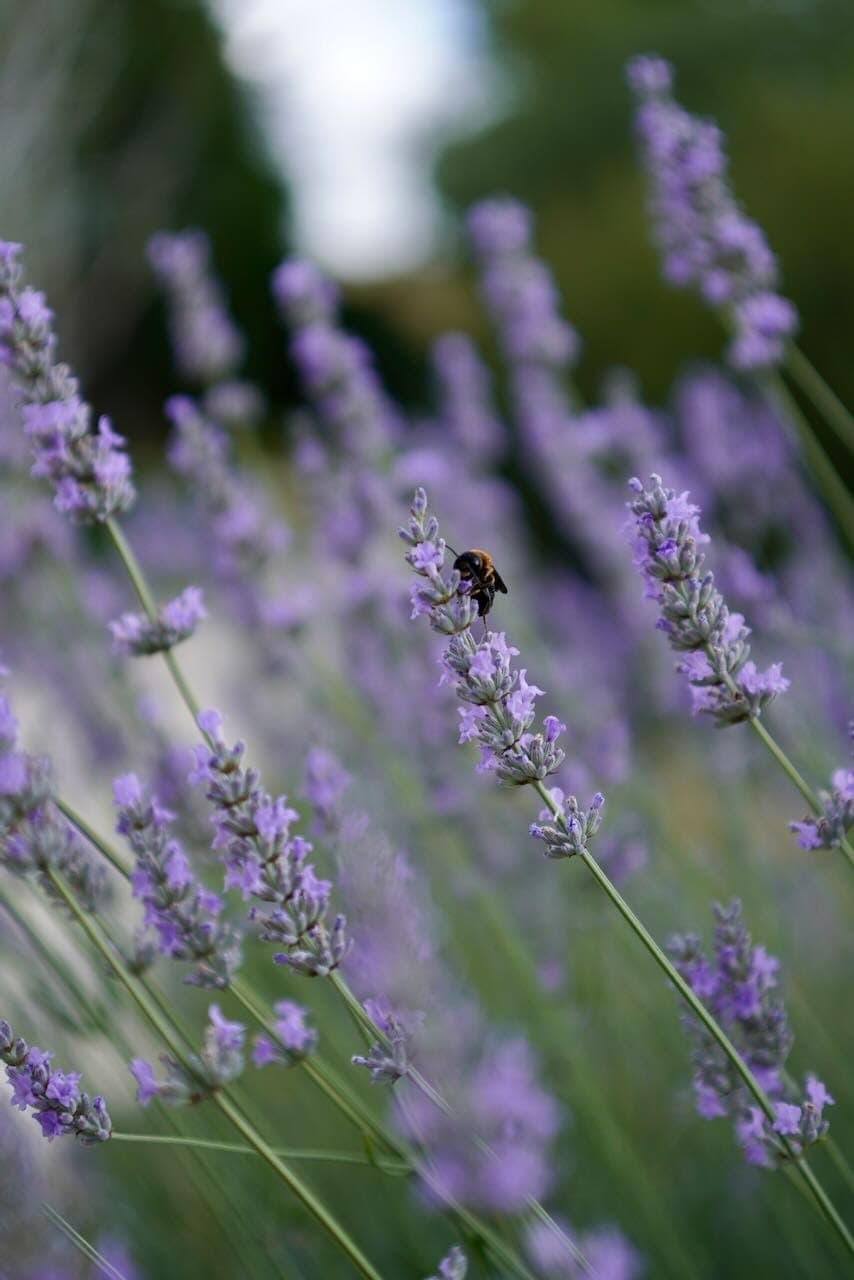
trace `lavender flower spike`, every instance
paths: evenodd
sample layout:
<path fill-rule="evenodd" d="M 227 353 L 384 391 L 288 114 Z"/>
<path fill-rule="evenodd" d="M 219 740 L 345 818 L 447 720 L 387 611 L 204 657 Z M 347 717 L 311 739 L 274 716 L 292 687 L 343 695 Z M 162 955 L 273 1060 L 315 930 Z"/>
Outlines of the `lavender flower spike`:
<path fill-rule="evenodd" d="M 692 116 L 672 98 L 672 67 L 659 57 L 638 57 L 629 62 L 626 77 L 639 102 L 636 125 L 650 186 L 651 213 L 665 277 L 674 285 L 694 287 L 707 304 L 721 311 L 735 332 L 727 357 L 735 367 L 749 369 L 766 367 L 781 361 L 786 341 L 797 329 L 797 314 L 792 304 L 776 292 L 778 274 L 776 261 L 759 226 L 747 218 L 737 204 L 728 183 L 722 133 L 713 122 Z"/>
<path fill-rule="evenodd" d="M 225 887 L 241 889 L 244 899 L 257 898 L 267 909 L 252 908 L 249 917 L 261 926 L 260 937 L 287 948 L 273 957 L 275 962 L 287 965 L 306 976 L 326 976 L 339 966 L 348 949 L 343 915 L 337 915 L 330 929 L 325 922 L 332 883 L 319 879 L 307 858 L 313 846 L 301 836 L 290 834 L 290 828 L 297 815 L 282 795 L 274 798 L 261 788 L 258 770 L 243 767 L 244 743 L 228 746 L 222 733 L 222 717 L 214 710 L 202 711 L 198 723 L 214 747 L 200 744 L 195 748 L 197 764 L 189 780 L 206 783 L 206 795 L 213 805 L 214 847 L 224 850 L 222 859 L 226 868 Z"/>
<path fill-rule="evenodd" d="M 777 662 L 761 673 L 749 659 L 750 647 L 747 641 L 750 631 L 741 614 L 729 612 L 711 572 L 701 573 L 705 557 L 698 548 L 710 539 L 699 529 L 700 508 L 689 502 L 687 492 L 679 496 L 663 486 L 660 476 L 652 475 L 649 490 L 636 478 L 628 482 L 635 496 L 627 505 L 634 518 L 634 564 L 645 580 L 646 595 L 657 600 L 661 609 L 657 627 L 666 633 L 671 647 L 682 655 L 676 669 L 687 677 L 691 688 L 694 713 L 710 714 L 721 727 L 757 717 L 772 698 L 790 687 Z"/>
<path fill-rule="evenodd" d="M 129 459 L 122 449 L 125 440 L 114 432 L 106 416 L 99 419 L 97 434 L 91 430 L 91 408 L 78 395 L 78 385 L 67 365 L 55 363 L 56 337 L 52 328 L 53 318 L 43 294 L 29 287 L 20 287 L 19 245 L 0 241 L 0 364 L 7 365 L 21 402 L 25 431 L 30 439 L 34 460 L 32 474 L 50 479 L 55 489 L 55 506 L 77 523 L 101 522 L 128 509 L 135 498 Z"/>
<path fill-rule="evenodd" d="M 150 1063 L 137 1057 L 128 1066 L 137 1083 L 137 1102 L 144 1107 L 154 1098 L 173 1106 L 194 1104 L 211 1096 L 215 1091 L 239 1077 L 245 1066 L 244 1044 L 245 1040 L 245 1028 L 242 1023 L 227 1021 L 217 1004 L 209 1006 L 209 1018 L 200 1055 L 189 1060 L 186 1068 L 167 1055 L 160 1057 L 167 1078 L 158 1080 Z"/>
<path fill-rule="evenodd" d="M 65 1073 L 50 1067 L 51 1054 L 27 1045 L 23 1039 L 16 1038 L 8 1022 L 0 1020 L 0 1058 L 6 1065 L 6 1076 L 13 1089 L 12 1104 L 23 1111 L 32 1108 L 43 1135 L 49 1141 L 72 1134 L 85 1146 L 108 1140 L 111 1135 L 111 1121 L 102 1096 L 91 1097 L 80 1089 L 80 1072 Z"/>
<path fill-rule="evenodd" d="M 715 956 L 713 965 L 705 958 L 699 938 L 693 935 L 675 936 L 667 948 L 680 974 L 721 1025 L 774 1105 L 775 1118 L 772 1125 L 753 1101 L 733 1067 L 716 1042 L 690 1012 L 683 1013 L 683 1021 L 693 1040 L 694 1088 L 697 1111 L 704 1119 L 728 1115 L 733 1119 L 736 1135 L 749 1163 L 775 1168 L 825 1136 L 829 1127 L 822 1110 L 834 1100 L 816 1077 L 807 1077 L 801 1104 L 792 1101 L 793 1086 L 785 1074 L 785 1063 L 793 1041 L 782 1002 L 774 996 L 779 962 L 761 946 L 753 946 L 741 918 L 741 904 L 735 899 L 726 907 L 715 905 Z"/>
<path fill-rule="evenodd" d="M 169 824 L 174 816 L 159 805 L 155 796 L 149 799 L 135 775 L 129 774 L 116 779 L 113 786 L 115 803 L 119 809 L 118 831 L 126 837 L 135 855 L 135 868 L 131 876 L 132 893 L 144 903 L 144 925 L 156 931 L 160 952 L 177 959 L 190 959 L 194 965 L 193 972 L 186 980 L 189 984 L 207 988 L 222 988 L 228 985 L 241 963 L 240 940 L 235 930 L 219 919 L 223 906 L 222 899 L 195 881 L 185 854 L 179 842 L 169 836 Z"/>
<path fill-rule="evenodd" d="M 108 624 L 113 640 L 114 652 L 128 656 L 143 656 L 166 651 L 193 635 L 200 621 L 207 616 L 201 589 L 190 585 L 178 596 L 161 607 L 156 621 L 152 622 L 146 615 L 139 613 L 126 613 Z"/>
<path fill-rule="evenodd" d="M 481 641 L 475 641 L 470 628 L 477 612 L 466 587 L 455 570 L 443 578 L 445 543 L 439 536 L 438 521 L 428 513 L 426 491 L 417 489 L 411 509 L 409 525 L 398 532 L 409 548 L 405 557 L 421 580 L 412 588 L 412 617 L 427 614 L 432 628 L 449 638 L 442 660 L 445 671 L 444 680 L 452 680 L 461 703 L 459 742 L 478 741 L 482 755 L 480 770 L 493 771 L 500 782 L 512 785 L 533 784 L 556 772 L 565 756 L 556 741 L 564 727 L 554 716 L 544 719 L 544 732 L 530 732 L 535 719 L 534 702 L 544 691 L 527 683 L 525 669 L 513 670 L 512 659 L 520 652 L 508 644 L 504 633 L 487 632 Z"/>
<path fill-rule="evenodd" d="M 789 823 L 789 829 L 797 835 L 798 843 L 805 850 L 838 848 L 843 840 L 854 825 L 854 768 L 840 768 L 831 775 L 831 791 L 820 790 L 818 794 L 824 812 L 820 816 L 808 815 L 799 821 Z M 854 720 L 849 725 L 849 737 L 854 751 Z"/>
<path fill-rule="evenodd" d="M 467 1259 L 460 1246 L 454 1245 L 446 1256 L 439 1263 L 437 1276 L 427 1278 L 429 1280 L 465 1280 L 468 1270 Z"/>

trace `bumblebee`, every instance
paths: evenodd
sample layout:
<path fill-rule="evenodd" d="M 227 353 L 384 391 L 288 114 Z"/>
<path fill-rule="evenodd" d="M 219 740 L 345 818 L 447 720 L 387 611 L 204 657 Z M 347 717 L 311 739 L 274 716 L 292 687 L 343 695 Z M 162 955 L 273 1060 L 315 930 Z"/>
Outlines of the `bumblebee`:
<path fill-rule="evenodd" d="M 462 580 L 471 583 L 470 596 L 477 604 L 479 617 L 485 617 L 493 606 L 497 591 L 507 595 L 508 589 L 495 567 L 491 555 L 483 549 L 474 548 L 457 555 L 452 567 L 458 571 Z"/>

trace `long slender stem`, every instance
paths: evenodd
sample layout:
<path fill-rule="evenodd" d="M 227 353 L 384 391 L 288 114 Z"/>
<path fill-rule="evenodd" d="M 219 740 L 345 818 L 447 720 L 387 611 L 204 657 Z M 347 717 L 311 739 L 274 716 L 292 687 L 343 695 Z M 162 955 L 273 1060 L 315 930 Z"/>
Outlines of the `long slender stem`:
<path fill-rule="evenodd" d="M 286 1184 L 345 1254 L 359 1273 L 369 1280 L 381 1280 L 380 1275 L 345 1230 L 305 1184 L 273 1151 L 258 1132 L 233 1104 L 223 1089 L 212 1094 L 212 1101 L 257 1152 Z M 83 911 L 58 874 L 52 869 L 46 872 L 52 884 L 92 943 L 113 970 L 139 1008 L 178 1060 L 190 1070 L 183 1048 L 157 1008 L 103 938 L 97 925 Z"/>
<path fill-rule="evenodd" d="M 796 430 L 808 467 L 812 472 L 850 551 L 854 551 L 854 499 L 816 436 L 810 423 L 802 412 L 778 373 L 768 373 L 757 380 L 761 390 L 772 407 L 784 420 L 788 420 Z"/>
<path fill-rule="evenodd" d="M 294 1147 L 296 1148 L 272 1148 L 275 1155 L 284 1159 L 301 1161 L 335 1163 L 374 1167 L 385 1173 L 396 1175 L 409 1175 L 413 1172 L 407 1161 L 384 1158 L 371 1159 L 365 1152 Z M 174 1135 L 125 1133 L 113 1131 L 111 1140 L 157 1145 L 180 1146 L 255 1156 L 259 1153 L 255 1147 L 236 1143 Z"/>
<path fill-rule="evenodd" d="M 784 366 L 790 376 L 819 411 L 841 441 L 854 452 L 854 416 L 801 349 L 794 344 L 789 344 L 784 359 Z"/>
<path fill-rule="evenodd" d="M 591 873 L 654 960 L 722 1050 L 767 1118 L 773 1123 L 775 1117 L 771 1102 L 723 1029 L 690 987 L 590 853 L 586 849 L 580 856 Z M 854 1239 L 817 1177 L 803 1158 L 797 1158 L 786 1138 L 781 1138 L 782 1142 L 820 1211 L 836 1232 L 850 1253 L 854 1257 Z M 548 789 L 540 782 L 535 782 L 534 788 L 559 822 L 564 821 L 561 809 Z"/>

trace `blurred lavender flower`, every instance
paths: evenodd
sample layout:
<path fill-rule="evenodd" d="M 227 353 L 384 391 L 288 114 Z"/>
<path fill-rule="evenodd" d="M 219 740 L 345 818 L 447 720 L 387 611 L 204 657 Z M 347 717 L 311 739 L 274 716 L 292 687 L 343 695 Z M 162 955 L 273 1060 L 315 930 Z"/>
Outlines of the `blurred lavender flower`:
<path fill-rule="evenodd" d="M 729 1115 L 733 1118 L 737 1137 L 749 1162 L 773 1168 L 791 1157 L 779 1137 L 786 1136 L 795 1155 L 826 1135 L 829 1126 L 821 1111 L 834 1101 L 815 1077 L 807 1077 L 802 1105 L 795 1105 L 787 1098 L 792 1089 L 783 1069 L 793 1041 L 782 1002 L 773 995 L 780 963 L 761 946 L 753 946 L 742 921 L 740 901 L 734 899 L 727 907 L 715 904 L 715 963 L 707 961 L 697 935 L 676 935 L 667 946 L 678 972 L 721 1025 L 775 1107 L 773 1126 L 755 1104 L 734 1067 L 709 1033 L 689 1012 L 682 1012 L 683 1021 L 693 1041 L 694 1087 L 697 1112 L 705 1118 Z"/>
<path fill-rule="evenodd" d="M 505 452 L 504 426 L 497 417 L 490 398 L 489 375 L 472 342 L 466 334 L 449 332 L 436 339 L 430 354 L 438 391 L 440 424 L 467 459 L 478 465 L 493 464 Z"/>
<path fill-rule="evenodd" d="M 576 1233 L 566 1222 L 558 1220 L 565 1235 L 577 1241 L 579 1251 L 590 1265 L 585 1269 L 576 1257 L 569 1253 L 561 1239 L 549 1224 L 535 1220 L 527 1229 L 525 1241 L 528 1254 L 534 1264 L 548 1280 L 582 1280 L 583 1275 L 590 1274 L 598 1280 L 638 1280 L 645 1268 L 638 1253 L 616 1227 L 606 1226 Z"/>
<path fill-rule="evenodd" d="M 165 1079 L 158 1079 L 151 1064 L 140 1058 L 132 1059 L 129 1068 L 137 1083 L 137 1102 L 144 1107 L 155 1097 L 167 1105 L 178 1106 L 198 1103 L 242 1074 L 245 1064 L 244 1046 L 245 1028 L 242 1023 L 226 1020 L 217 1004 L 211 1004 L 208 1011 L 208 1021 L 200 1054 L 189 1059 L 186 1067 L 167 1055 L 161 1055 L 160 1061 L 165 1071 Z"/>
<path fill-rule="evenodd" d="M 849 767 L 835 770 L 831 778 L 831 791 L 819 790 L 818 794 L 823 811 L 820 816 L 808 815 L 799 821 L 789 823 L 789 829 L 797 835 L 799 845 L 805 850 L 838 848 L 842 840 L 854 826 L 854 769 Z M 854 720 L 849 725 L 849 738 L 854 752 Z"/>
<path fill-rule="evenodd" d="M 304 1007 L 291 1000 L 282 1000 L 274 1003 L 274 1024 L 277 1038 L 275 1044 L 268 1036 L 261 1034 L 254 1036 L 252 1055 L 253 1064 L 259 1068 L 272 1064 L 291 1066 L 297 1064 L 316 1048 L 318 1037 L 316 1030 L 308 1026 L 306 1021 L 308 1014 Z"/>
<path fill-rule="evenodd" d="M 246 343 L 228 313 L 222 288 L 210 271 L 211 246 L 208 236 L 200 230 L 191 229 L 176 233 L 160 232 L 150 238 L 147 247 L 149 261 L 166 296 L 169 318 L 169 325 L 176 365 L 184 375 L 204 384 L 214 382 L 231 374 L 243 359 Z"/>
<path fill-rule="evenodd" d="M 649 490 L 637 478 L 628 482 L 636 497 L 627 504 L 634 518 L 633 545 L 635 565 L 645 582 L 645 594 L 659 602 L 661 615 L 656 626 L 666 634 L 672 648 L 684 655 L 676 668 L 689 680 L 694 711 L 711 715 L 722 727 L 758 716 L 770 700 L 790 686 L 778 662 L 761 673 L 749 659 L 750 647 L 747 641 L 750 631 L 740 613 L 730 613 L 710 571 L 699 577 L 705 558 L 699 547 L 710 540 L 699 528 L 699 507 L 689 502 L 687 492 L 678 497 L 673 490 L 663 488 L 660 476 L 652 475 Z"/>
<path fill-rule="evenodd" d="M 114 652 L 125 656 L 142 656 L 166 651 L 192 636 L 201 620 L 207 616 L 201 589 L 195 586 L 188 586 L 177 597 L 160 607 L 157 620 L 153 622 L 143 613 L 126 613 L 108 625 L 113 641 Z"/>
<path fill-rule="evenodd" d="M 246 746 L 241 742 L 229 747 L 222 734 L 222 717 L 214 710 L 201 712 L 198 724 L 212 745 L 196 746 L 196 766 L 190 781 L 206 783 L 206 795 L 213 805 L 214 847 L 224 850 L 222 859 L 226 868 L 225 887 L 241 889 L 244 899 L 254 897 L 269 905 L 268 911 L 253 906 L 249 917 L 260 925 L 260 938 L 286 947 L 273 959 L 307 976 L 325 976 L 337 968 L 347 951 L 344 916 L 338 915 L 329 929 L 325 922 L 332 883 L 318 878 L 311 863 L 306 861 L 312 846 L 301 836 L 290 834 L 290 826 L 298 816 L 282 796 L 274 798 L 261 788 L 259 771 L 241 765 Z"/>
<path fill-rule="evenodd" d="M 450 638 L 442 658 L 446 680 L 451 680 L 462 703 L 459 742 L 478 740 L 482 755 L 480 770 L 493 770 L 499 781 L 512 785 L 523 785 L 541 780 L 557 770 L 565 756 L 556 739 L 564 727 L 554 716 L 545 717 L 543 733 L 530 732 L 535 718 L 534 700 L 544 692 L 526 681 L 526 670 L 512 670 L 512 659 L 520 651 L 508 645 L 504 633 L 487 632 L 480 642 L 475 641 L 470 628 L 477 611 L 456 569 L 443 579 L 445 541 L 439 537 L 437 520 L 428 514 L 426 493 L 420 488 L 415 494 L 408 528 L 398 531 L 410 548 L 405 558 L 421 580 L 412 590 L 412 617 L 427 613 L 432 629 Z"/>
<path fill-rule="evenodd" d="M 309 750 L 306 760 L 302 793 L 311 805 L 315 823 L 318 830 L 330 834 L 339 829 L 341 818 L 338 802 L 340 795 L 351 785 L 352 777 L 341 765 L 332 753 L 320 747 L 316 747 Z"/>
<path fill-rule="evenodd" d="M 0 692 L 0 865 L 18 875 L 35 875 L 44 891 L 56 901 L 60 901 L 48 873 L 52 870 L 60 871 L 84 908 L 93 912 L 103 903 L 107 890 L 106 874 L 102 863 L 89 857 L 76 833 L 53 803 L 54 789 L 50 760 L 46 756 L 35 757 L 17 749 L 18 724 L 6 695 Z"/>
<path fill-rule="evenodd" d="M 74 1134 L 85 1146 L 105 1141 L 111 1136 L 111 1121 L 103 1098 L 99 1095 L 92 1098 L 80 1089 L 80 1072 L 65 1073 L 51 1068 L 50 1059 L 53 1055 L 34 1047 L 29 1048 L 24 1040 L 15 1036 L 8 1022 L 0 1021 L 0 1057 L 6 1065 L 6 1076 L 13 1089 L 12 1104 L 22 1111 L 32 1108 L 43 1135 L 49 1142 L 58 1137 Z"/>
<path fill-rule="evenodd" d="M 792 304 L 775 292 L 778 278 L 777 264 L 758 225 L 748 219 L 736 203 L 728 183 L 722 133 L 714 123 L 691 115 L 672 98 L 672 66 L 658 57 L 638 57 L 628 63 L 627 78 L 639 101 L 636 122 L 651 190 L 650 204 L 655 236 L 662 255 L 664 276 L 673 285 L 694 287 L 707 304 L 722 311 L 736 333 L 727 352 L 730 362 L 738 368 L 753 369 L 779 363 L 786 343 L 797 328 L 797 314 Z"/>
<path fill-rule="evenodd" d="M 222 899 L 194 880 L 186 855 L 179 842 L 168 834 L 173 815 L 161 807 L 155 797 L 149 798 L 135 775 L 127 774 L 116 779 L 113 785 L 114 800 L 119 812 L 117 831 L 127 839 L 135 855 L 135 868 L 131 875 L 132 895 L 142 901 L 145 909 L 144 926 L 156 930 L 160 952 L 173 958 L 192 961 L 194 968 L 185 981 L 192 985 L 210 988 L 226 988 L 239 967 L 241 956 L 239 937 L 234 929 L 219 918 L 223 909 Z"/>
<path fill-rule="evenodd" d="M 428 1278 L 428 1280 L 465 1280 L 468 1270 L 467 1259 L 460 1246 L 454 1245 L 446 1256 L 440 1261 L 437 1275 Z"/>
<path fill-rule="evenodd" d="M 55 507 L 78 523 L 101 522 L 128 509 L 134 500 L 130 461 L 122 449 L 125 440 L 114 432 L 106 416 L 99 419 L 97 434 L 90 431 L 91 408 L 78 396 L 78 385 L 67 366 L 55 363 L 56 338 L 52 326 L 53 318 L 43 294 L 29 287 L 20 288 L 19 245 L 0 241 L 0 363 L 7 366 L 21 401 L 25 432 L 29 436 L 34 458 L 33 475 L 50 478 L 55 490 Z"/>

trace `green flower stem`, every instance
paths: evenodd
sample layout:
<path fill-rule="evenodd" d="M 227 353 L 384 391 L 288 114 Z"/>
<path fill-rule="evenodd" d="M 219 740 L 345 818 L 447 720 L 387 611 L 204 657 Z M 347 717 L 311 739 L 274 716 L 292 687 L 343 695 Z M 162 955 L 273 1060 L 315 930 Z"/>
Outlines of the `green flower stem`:
<path fill-rule="evenodd" d="M 55 794 L 52 798 L 55 805 L 66 818 L 92 845 L 113 867 L 116 871 L 126 879 L 129 877 L 129 870 L 122 858 L 88 823 L 88 822 L 60 797 Z"/>
<path fill-rule="evenodd" d="M 809 399 L 838 437 L 850 450 L 854 451 L 854 416 L 804 353 L 793 342 L 787 348 L 784 358 L 784 367 L 792 379 Z"/>
<path fill-rule="evenodd" d="M 802 412 L 779 374 L 772 372 L 757 376 L 758 385 L 769 404 L 782 419 L 791 423 L 797 434 L 805 459 L 850 551 L 854 551 L 854 499 L 816 436 L 810 423 Z"/>
<path fill-rule="evenodd" d="M 694 1015 L 701 1022 L 723 1051 L 769 1121 L 774 1122 L 774 1112 L 771 1102 L 723 1029 L 695 994 L 590 853 L 586 850 L 579 856 L 659 967 L 686 1002 Z M 833 1228 L 850 1253 L 854 1258 L 854 1239 L 820 1182 L 805 1160 L 797 1158 L 787 1138 L 783 1137 L 781 1141 L 823 1216 Z M 533 786 L 557 821 L 565 826 L 563 813 L 548 789 L 539 781 Z"/>
<path fill-rule="evenodd" d="M 313 1148 L 273 1148 L 274 1154 L 284 1159 L 311 1162 L 322 1162 L 374 1167 L 388 1175 L 409 1176 L 413 1172 L 407 1161 L 384 1158 L 370 1158 L 367 1154 L 356 1151 L 328 1150 Z M 256 1156 L 258 1152 L 255 1147 L 242 1144 L 190 1137 L 156 1134 L 118 1133 L 114 1131 L 110 1140 L 161 1145 L 179 1146 Z"/>
<path fill-rule="evenodd" d="M 337 1220 L 293 1171 L 271 1149 L 260 1134 L 241 1113 L 223 1090 L 217 1090 L 210 1099 L 288 1187 L 345 1254 L 358 1272 L 369 1280 L 382 1280 L 379 1274 Z M 180 1063 L 192 1072 L 181 1045 L 157 1008 L 120 959 L 116 956 L 93 920 L 86 915 L 55 870 L 49 869 L 46 873 L 56 891 L 63 900 L 95 948 L 107 962 L 139 1008 Z"/>
<path fill-rule="evenodd" d="M 95 1264 L 99 1274 L 109 1277 L 109 1280 L 124 1280 L 123 1275 L 110 1262 L 55 1209 L 43 1200 L 41 1208 L 50 1222 L 61 1231 L 72 1244 L 87 1260 Z"/>

